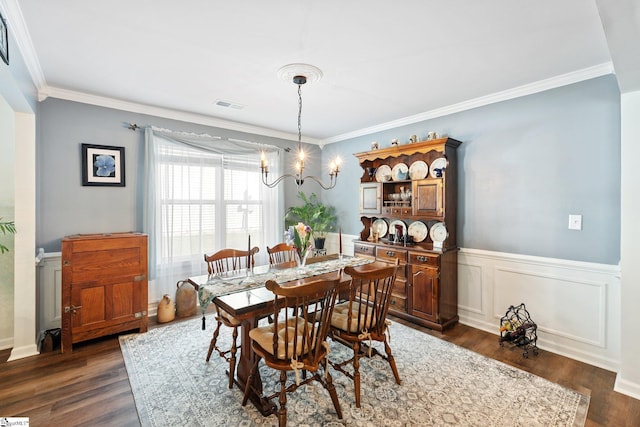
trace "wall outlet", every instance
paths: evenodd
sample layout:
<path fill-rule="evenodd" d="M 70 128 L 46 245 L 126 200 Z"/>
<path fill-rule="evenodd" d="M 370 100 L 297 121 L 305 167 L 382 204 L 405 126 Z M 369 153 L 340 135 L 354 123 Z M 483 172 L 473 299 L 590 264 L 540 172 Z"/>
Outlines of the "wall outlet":
<path fill-rule="evenodd" d="M 569 214 L 569 221 L 568 228 L 571 230 L 581 230 L 582 228 L 582 215 L 575 214 L 571 214 L 570 216 Z"/>

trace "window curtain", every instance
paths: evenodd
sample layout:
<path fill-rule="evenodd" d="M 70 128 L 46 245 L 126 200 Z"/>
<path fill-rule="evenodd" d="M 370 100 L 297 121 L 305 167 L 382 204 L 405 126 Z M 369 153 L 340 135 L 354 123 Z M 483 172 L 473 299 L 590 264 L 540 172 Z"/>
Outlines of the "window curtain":
<path fill-rule="evenodd" d="M 282 150 L 272 146 L 199 134 L 177 132 L 153 127 L 145 128 L 145 202 L 143 212 L 143 231 L 149 235 L 149 279 L 155 281 L 157 294 L 150 295 L 150 300 L 159 300 L 164 293 L 174 294 L 176 281 L 195 275 L 207 274 L 204 253 L 211 254 L 223 248 L 247 249 L 250 235 L 252 247 L 257 246 L 261 249 L 256 258 L 256 264 L 269 263 L 265 245 L 273 246 L 282 240 L 284 209 L 282 185 L 272 190 L 262 184 L 260 176 L 260 153 L 265 152 L 271 171 L 279 175 Z"/>

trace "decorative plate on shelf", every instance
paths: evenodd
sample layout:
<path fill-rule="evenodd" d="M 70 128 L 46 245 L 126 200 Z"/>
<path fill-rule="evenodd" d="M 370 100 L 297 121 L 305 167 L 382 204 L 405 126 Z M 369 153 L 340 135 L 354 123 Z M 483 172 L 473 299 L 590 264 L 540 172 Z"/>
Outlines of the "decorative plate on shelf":
<path fill-rule="evenodd" d="M 427 176 L 428 172 L 428 164 L 423 161 L 419 160 L 412 163 L 409 168 L 409 175 L 410 179 L 415 180 L 423 179 Z"/>
<path fill-rule="evenodd" d="M 415 242 L 421 242 L 426 239 L 428 234 L 428 230 L 427 226 L 424 222 L 420 221 L 414 221 L 409 225 L 408 230 L 408 235 L 412 237 Z"/>
<path fill-rule="evenodd" d="M 407 165 L 403 163 L 396 164 L 393 168 L 391 173 L 393 181 L 400 181 L 408 179 L 408 175 L 409 169 Z"/>
<path fill-rule="evenodd" d="M 404 221 L 400 220 L 395 220 L 391 222 L 389 226 L 389 233 L 395 235 L 396 230 L 395 226 L 397 225 L 401 225 L 403 228 L 403 235 L 406 234 L 407 228 L 406 224 Z"/>
<path fill-rule="evenodd" d="M 444 242 L 448 236 L 448 232 L 444 223 L 438 222 L 432 226 L 429 232 L 430 237 L 433 242 Z"/>
<path fill-rule="evenodd" d="M 446 158 L 442 157 L 436 159 L 431 163 L 430 170 L 430 176 L 433 178 L 438 178 L 442 177 L 443 170 L 446 168 L 448 163 Z M 438 171 L 440 171 L 440 176 L 438 176 Z"/>
<path fill-rule="evenodd" d="M 379 218 L 374 221 L 372 225 L 373 230 L 378 232 L 379 234 L 379 238 L 381 238 L 387 235 L 388 230 L 388 226 L 387 222 L 383 219 Z"/>
<path fill-rule="evenodd" d="M 383 182 L 387 181 L 386 177 L 388 176 L 391 177 L 392 173 L 392 172 L 391 168 L 387 165 L 381 165 L 377 170 L 375 174 L 376 180 L 378 182 Z"/>

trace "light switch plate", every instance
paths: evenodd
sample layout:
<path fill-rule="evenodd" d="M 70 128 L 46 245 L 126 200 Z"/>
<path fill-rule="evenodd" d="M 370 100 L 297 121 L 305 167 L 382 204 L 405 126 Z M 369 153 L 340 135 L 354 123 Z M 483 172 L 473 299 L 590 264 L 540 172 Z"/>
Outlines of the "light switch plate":
<path fill-rule="evenodd" d="M 568 228 L 571 230 L 581 230 L 582 228 L 582 215 L 576 214 L 570 214 L 569 217 L 569 221 Z"/>

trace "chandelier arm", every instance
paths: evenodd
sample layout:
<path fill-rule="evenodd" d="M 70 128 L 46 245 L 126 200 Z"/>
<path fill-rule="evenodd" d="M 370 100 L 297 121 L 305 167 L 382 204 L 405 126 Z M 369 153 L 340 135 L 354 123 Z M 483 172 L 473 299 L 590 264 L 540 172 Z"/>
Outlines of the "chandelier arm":
<path fill-rule="evenodd" d="M 263 184 L 269 188 L 273 188 L 286 178 L 292 178 L 296 179 L 298 178 L 294 175 L 290 174 L 286 174 L 279 177 L 274 181 L 270 183 L 267 182 L 267 174 L 263 172 L 262 176 L 262 180 Z"/>
<path fill-rule="evenodd" d="M 325 185 L 320 178 L 319 178 L 315 176 L 306 176 L 302 179 L 311 179 L 313 180 L 320 185 L 323 189 L 327 190 L 331 189 L 335 187 L 337 183 L 337 176 L 333 174 L 330 174 L 330 181 L 329 185 Z"/>

